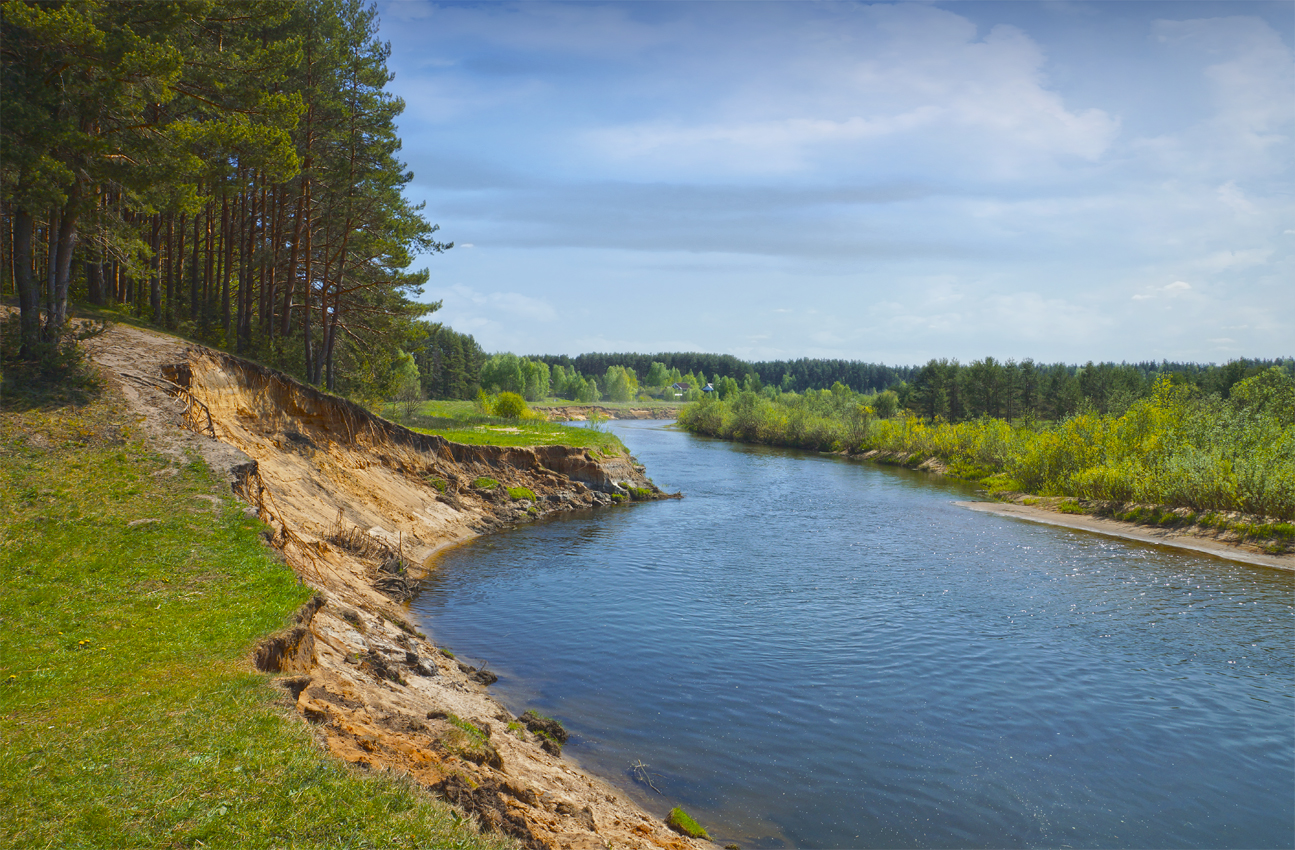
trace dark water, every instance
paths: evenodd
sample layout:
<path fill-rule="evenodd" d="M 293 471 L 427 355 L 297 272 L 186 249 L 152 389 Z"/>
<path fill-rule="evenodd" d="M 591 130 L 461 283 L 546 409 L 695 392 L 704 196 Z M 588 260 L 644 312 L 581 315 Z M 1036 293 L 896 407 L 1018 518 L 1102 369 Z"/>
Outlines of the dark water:
<path fill-rule="evenodd" d="M 684 491 L 686 499 L 571 516 L 483 539 L 446 553 L 413 608 L 434 639 L 490 666 L 502 679 L 493 689 L 516 713 L 530 707 L 561 719 L 574 735 L 566 751 L 581 764 L 621 785 L 656 813 L 680 803 L 719 839 L 749 847 L 1292 847 L 1295 843 L 1295 577 L 1291 573 L 973 512 L 950 504 L 972 491 L 918 474 L 802 453 L 746 447 L 691 437 L 657 423 L 623 422 L 614 427 L 663 488 Z M 643 763 L 660 796 L 629 771 Z"/>

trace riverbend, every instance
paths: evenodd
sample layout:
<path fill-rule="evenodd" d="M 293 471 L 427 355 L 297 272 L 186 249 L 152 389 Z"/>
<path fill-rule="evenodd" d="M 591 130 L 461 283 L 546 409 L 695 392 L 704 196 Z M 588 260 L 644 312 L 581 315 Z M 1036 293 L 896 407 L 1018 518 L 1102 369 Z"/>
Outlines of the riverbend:
<path fill-rule="evenodd" d="M 721 841 L 749 847 L 972 847 L 1051 846 L 1289 847 L 1295 818 L 1295 575 L 1279 570 L 967 510 L 953 502 L 976 497 L 968 485 L 822 455 L 731 444 L 687 435 L 658 422 L 616 422 L 612 426 L 664 489 L 684 491 L 685 499 L 572 515 L 476 540 L 441 555 L 413 610 L 435 639 L 498 673 L 497 695 L 517 713 L 530 707 L 560 719 L 573 734 L 566 753 L 662 812 L 679 802 Z"/>

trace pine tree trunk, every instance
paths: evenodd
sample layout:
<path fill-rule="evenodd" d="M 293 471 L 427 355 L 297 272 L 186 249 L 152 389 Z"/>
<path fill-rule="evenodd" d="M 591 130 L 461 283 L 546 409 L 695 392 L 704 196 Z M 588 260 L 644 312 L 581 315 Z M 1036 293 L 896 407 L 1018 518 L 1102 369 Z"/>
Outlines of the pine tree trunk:
<path fill-rule="evenodd" d="M 170 329 L 174 324 L 175 272 L 174 260 L 175 256 L 174 229 L 174 213 L 166 215 L 166 273 L 164 325 Z"/>
<path fill-rule="evenodd" d="M 45 288 L 44 294 L 45 306 L 45 319 L 44 336 L 48 340 L 55 327 L 55 285 L 58 250 L 57 234 L 58 230 L 58 218 L 56 212 L 51 211 L 46 228 L 45 237 L 47 245 L 47 259 L 43 277 Z"/>
<path fill-rule="evenodd" d="M 290 320 L 293 291 L 296 285 L 299 256 L 299 242 L 302 230 L 302 219 L 304 207 L 305 195 L 304 191 L 299 191 L 294 219 L 292 239 L 286 278 L 284 282 L 284 290 L 282 312 L 280 318 L 280 337 L 284 338 L 288 336 L 290 329 Z"/>
<path fill-rule="evenodd" d="M 205 263 L 203 272 L 202 293 L 202 330 L 205 337 L 209 334 L 215 308 L 215 240 L 213 230 L 215 226 L 215 219 L 213 202 L 209 201 L 206 206 L 205 225 L 206 232 L 205 249 Z"/>
<path fill-rule="evenodd" d="M 40 293 L 33 271 L 33 252 L 34 222 L 31 214 L 24 209 L 19 208 L 14 211 L 14 263 L 15 283 L 18 293 L 20 317 L 21 351 L 19 355 L 25 359 L 34 358 L 40 341 L 41 328 L 40 305 Z"/>
<path fill-rule="evenodd" d="M 232 258 L 232 238 L 229 203 L 227 196 L 222 196 L 221 228 L 221 245 L 222 249 L 221 272 L 221 290 L 223 339 L 228 346 L 231 326 L 231 295 L 230 290 Z"/>
<path fill-rule="evenodd" d="M 154 214 L 151 233 L 151 245 L 152 253 L 151 266 L 152 274 L 150 280 L 150 305 L 152 309 L 154 323 L 162 324 L 161 279 L 161 247 L 160 243 L 161 227 L 161 214 Z"/>
<path fill-rule="evenodd" d="M 196 213 L 193 222 L 193 241 L 190 270 L 190 320 L 195 322 L 199 319 L 200 303 L 199 278 L 200 250 L 200 227 L 201 213 Z"/>

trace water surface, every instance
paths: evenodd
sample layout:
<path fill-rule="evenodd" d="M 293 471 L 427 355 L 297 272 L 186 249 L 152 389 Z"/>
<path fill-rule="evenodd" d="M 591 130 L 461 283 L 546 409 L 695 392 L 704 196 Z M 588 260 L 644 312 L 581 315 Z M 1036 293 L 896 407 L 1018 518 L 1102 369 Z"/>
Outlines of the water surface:
<path fill-rule="evenodd" d="M 492 689 L 516 714 L 530 707 L 560 719 L 573 735 L 567 754 L 624 788 L 655 813 L 681 803 L 721 841 L 749 847 L 1291 847 L 1295 840 L 1295 577 L 1286 572 L 957 508 L 973 490 L 924 475 L 807 453 L 742 446 L 695 437 L 650 422 L 616 422 L 613 427 L 664 489 L 684 491 L 685 499 L 570 515 L 471 542 L 441 555 L 413 610 L 433 639 L 470 658 L 483 659 L 502 678 Z"/>

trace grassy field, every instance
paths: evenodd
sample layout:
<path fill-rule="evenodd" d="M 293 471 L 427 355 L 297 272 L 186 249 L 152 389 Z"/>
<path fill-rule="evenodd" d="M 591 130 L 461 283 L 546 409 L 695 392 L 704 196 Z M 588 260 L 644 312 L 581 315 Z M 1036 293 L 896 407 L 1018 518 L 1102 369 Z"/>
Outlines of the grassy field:
<path fill-rule="evenodd" d="M 257 637 L 280 627 L 310 594 L 259 540 L 260 522 L 247 517 L 200 460 L 176 466 L 150 452 L 118 396 L 102 391 L 80 406 L 51 403 L 0 413 L 0 748 L 0 847 L 501 847 L 505 843 L 479 836 L 448 807 L 426 798 L 397 776 L 361 774 L 325 754 L 268 676 L 254 672 L 247 659 Z"/>
<path fill-rule="evenodd" d="M 398 405 L 387 405 L 382 412 L 384 416 L 422 433 L 435 434 L 454 442 L 477 445 L 524 446 L 563 445 L 590 449 L 607 456 L 623 454 L 628 451 L 616 436 L 604 430 L 553 423 L 540 419 L 507 419 L 483 415 L 478 412 L 474 403 L 469 401 L 426 401 L 421 404 L 413 416 L 406 418 Z"/>
<path fill-rule="evenodd" d="M 602 401 L 588 404 L 562 399 L 553 399 L 540 402 L 532 403 L 532 407 L 538 409 L 593 407 L 616 411 L 621 410 L 657 410 L 674 415 L 685 407 L 686 403 L 678 401 L 670 402 L 658 399 L 652 399 L 645 401 L 614 402 L 610 401 Z"/>

